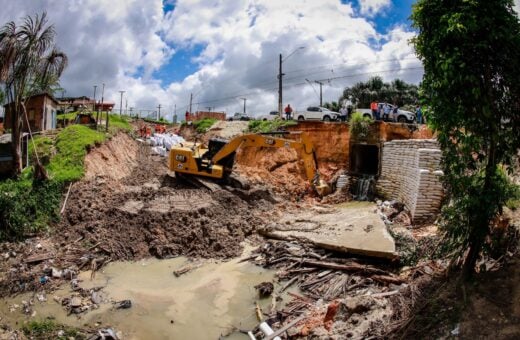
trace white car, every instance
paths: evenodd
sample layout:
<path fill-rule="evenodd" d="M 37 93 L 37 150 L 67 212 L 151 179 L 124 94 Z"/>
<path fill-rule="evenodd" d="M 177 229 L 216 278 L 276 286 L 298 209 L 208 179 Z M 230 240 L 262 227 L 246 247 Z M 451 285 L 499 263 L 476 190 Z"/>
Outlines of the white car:
<path fill-rule="evenodd" d="M 384 117 L 384 113 L 381 113 L 380 119 L 385 121 L 405 123 L 412 123 L 416 120 L 415 114 L 409 111 L 403 110 L 398 108 L 395 111 L 395 106 L 391 104 L 388 104 L 390 108 L 390 113 L 388 117 Z M 364 117 L 369 117 L 375 119 L 372 114 L 372 111 L 369 109 L 358 109 L 354 111 L 362 113 Z M 378 106 L 384 106 L 385 103 L 378 103 Z"/>
<path fill-rule="evenodd" d="M 312 106 L 308 107 L 306 111 L 293 112 L 293 117 L 299 121 L 310 120 L 330 121 L 334 121 L 338 119 L 339 113 L 335 112 L 323 107 Z"/>
<path fill-rule="evenodd" d="M 278 111 L 272 111 L 268 113 L 270 114 L 264 115 L 262 115 L 258 117 L 258 120 L 267 121 L 278 119 L 280 119 L 280 117 Z M 285 117 L 281 118 L 284 119 L 285 119 Z"/>

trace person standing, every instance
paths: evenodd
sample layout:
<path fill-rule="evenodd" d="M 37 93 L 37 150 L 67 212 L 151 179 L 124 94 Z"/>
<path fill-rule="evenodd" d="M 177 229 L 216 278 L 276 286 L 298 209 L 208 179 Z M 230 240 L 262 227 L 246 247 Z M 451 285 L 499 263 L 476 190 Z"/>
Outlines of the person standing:
<path fill-rule="evenodd" d="M 387 121 L 389 118 L 390 111 L 390 107 L 388 103 L 385 103 L 383 107 L 383 117 L 382 117 L 384 121 Z"/>
<path fill-rule="evenodd" d="M 372 115 L 375 120 L 379 120 L 378 113 L 378 106 L 377 102 L 373 101 L 370 105 L 371 111 L 372 111 Z"/>
<path fill-rule="evenodd" d="M 416 114 L 417 124 L 422 124 L 422 111 L 420 106 L 418 105 L 416 109 Z"/>
<path fill-rule="evenodd" d="M 340 119 L 342 122 L 346 122 L 348 113 L 347 108 L 343 107 L 340 110 Z"/>
<path fill-rule="evenodd" d="M 291 119 L 291 115 L 293 111 L 290 105 L 291 104 L 288 104 L 284 111 L 285 111 L 286 119 L 286 120 L 290 120 Z"/>

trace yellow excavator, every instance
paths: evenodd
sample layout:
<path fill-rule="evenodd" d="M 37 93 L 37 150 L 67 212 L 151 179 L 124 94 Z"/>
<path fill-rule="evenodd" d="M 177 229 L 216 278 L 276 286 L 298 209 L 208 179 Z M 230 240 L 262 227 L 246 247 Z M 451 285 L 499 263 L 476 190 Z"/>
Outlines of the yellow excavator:
<path fill-rule="evenodd" d="M 225 179 L 231 174 L 233 166 L 236 151 L 241 147 L 261 147 L 284 148 L 292 148 L 296 150 L 303 161 L 306 175 L 311 185 L 318 195 L 323 196 L 330 193 L 330 188 L 326 182 L 321 179 L 317 167 L 314 147 L 305 133 L 297 132 L 276 132 L 265 134 L 245 134 L 234 138 L 229 141 L 215 138 L 209 140 L 208 147 L 204 147 L 201 143 L 195 144 L 191 147 L 185 146 L 171 148 L 169 158 L 169 169 L 180 177 L 185 174 L 190 175 L 208 177 L 216 179 Z M 276 137 L 273 135 L 290 135 L 299 135 L 299 140 L 288 139 Z"/>

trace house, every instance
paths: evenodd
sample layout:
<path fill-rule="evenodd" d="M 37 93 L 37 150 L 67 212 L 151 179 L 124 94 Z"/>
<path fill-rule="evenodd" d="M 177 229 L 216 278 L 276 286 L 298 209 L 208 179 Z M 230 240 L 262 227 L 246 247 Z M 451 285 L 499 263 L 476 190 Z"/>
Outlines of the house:
<path fill-rule="evenodd" d="M 116 103 L 112 102 L 103 102 L 103 104 L 100 103 L 102 102 L 97 102 L 96 105 L 96 111 L 98 110 L 102 111 L 106 111 L 111 112 Z"/>
<path fill-rule="evenodd" d="M 86 96 L 81 96 L 79 97 L 67 97 L 57 98 L 59 110 L 63 112 L 72 111 L 77 111 L 81 108 L 85 108 L 92 109 L 94 104 L 94 100 Z"/>
<path fill-rule="evenodd" d="M 12 134 L 4 134 L 0 136 L 0 178 L 4 177 L 10 174 L 12 169 L 12 162 L 13 160 L 11 147 L 12 139 Z M 24 168 L 29 165 L 28 148 L 28 140 L 29 134 L 25 132 L 22 136 L 21 148 L 22 154 L 22 167 Z"/>
<path fill-rule="evenodd" d="M 27 119 L 32 132 L 45 130 L 56 129 L 56 116 L 58 108 L 58 101 L 51 95 L 47 93 L 43 93 L 34 95 L 28 98 L 26 102 Z M 5 117 L 4 126 L 5 130 L 12 128 L 12 120 L 11 111 L 14 106 L 11 102 L 4 106 Z M 28 133 L 28 129 L 25 117 L 22 117 L 23 126 L 22 131 Z"/>

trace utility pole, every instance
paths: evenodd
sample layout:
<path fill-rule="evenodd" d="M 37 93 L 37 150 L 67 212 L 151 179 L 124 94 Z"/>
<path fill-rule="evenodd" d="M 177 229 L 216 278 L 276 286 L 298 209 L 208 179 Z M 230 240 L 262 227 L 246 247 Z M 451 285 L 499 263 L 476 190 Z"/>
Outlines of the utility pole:
<path fill-rule="evenodd" d="M 96 130 L 97 128 L 99 116 L 99 110 L 96 110 L 96 93 L 97 85 L 92 86 L 94 87 L 93 105 L 93 111 L 96 111 Z"/>
<path fill-rule="evenodd" d="M 125 99 L 125 115 L 128 115 L 128 101 L 129 100 Z"/>
<path fill-rule="evenodd" d="M 95 107 L 96 93 L 97 85 L 92 86 L 94 87 L 94 91 L 93 100 L 94 101 L 93 106 L 93 111 L 95 111 Z"/>
<path fill-rule="evenodd" d="M 211 107 L 206 107 L 208 110 L 208 112 L 211 112 L 211 108 L 213 107 L 209 106 Z"/>
<path fill-rule="evenodd" d="M 121 95 L 120 106 L 120 117 L 122 114 L 122 102 L 123 94 L 126 92 L 124 91 L 119 91 Z"/>
<path fill-rule="evenodd" d="M 193 95 L 194 94 L 190 93 L 190 97 L 189 108 L 189 112 L 191 115 L 192 111 L 192 103 Z"/>
<path fill-rule="evenodd" d="M 280 52 L 279 57 L 279 72 L 278 76 L 279 82 L 279 87 L 278 110 L 280 118 L 281 120 L 282 118 L 282 111 L 283 107 L 282 100 L 282 75 L 283 77 L 282 68 L 282 55 Z"/>
<path fill-rule="evenodd" d="M 159 122 L 160 117 L 160 113 L 161 105 L 160 103 L 157 108 L 158 108 L 158 115 L 157 119 Z"/>
<path fill-rule="evenodd" d="M 319 81 L 316 81 L 314 82 L 320 85 L 320 107 L 323 106 L 322 101 L 322 89 L 323 83 Z"/>
<path fill-rule="evenodd" d="M 176 106 L 176 104 L 174 104 L 174 110 L 173 123 L 176 124 L 177 122 Z"/>
<path fill-rule="evenodd" d="M 103 83 L 102 86 L 102 91 L 101 106 L 101 110 L 103 110 L 104 106 L 104 95 L 105 83 Z M 106 113 L 106 131 L 108 131 L 109 121 L 108 110 Z"/>
<path fill-rule="evenodd" d="M 243 111 L 244 115 L 246 112 L 246 104 L 247 98 L 241 98 L 244 102 Z"/>

